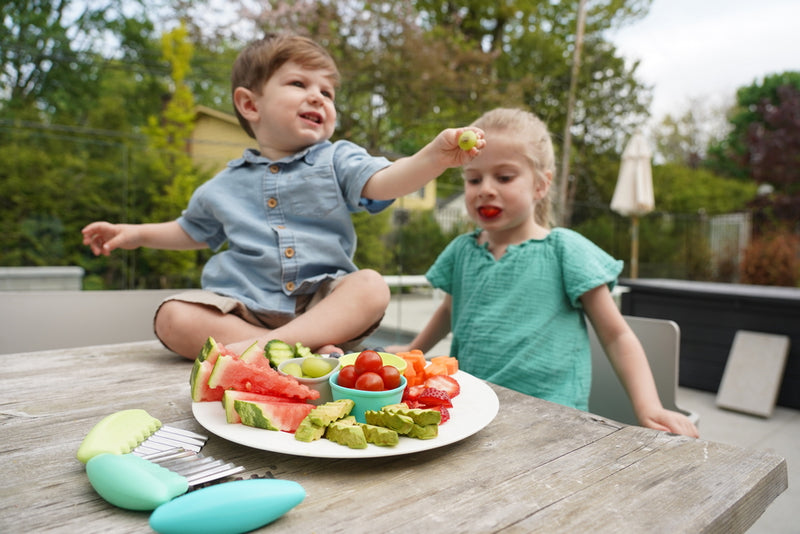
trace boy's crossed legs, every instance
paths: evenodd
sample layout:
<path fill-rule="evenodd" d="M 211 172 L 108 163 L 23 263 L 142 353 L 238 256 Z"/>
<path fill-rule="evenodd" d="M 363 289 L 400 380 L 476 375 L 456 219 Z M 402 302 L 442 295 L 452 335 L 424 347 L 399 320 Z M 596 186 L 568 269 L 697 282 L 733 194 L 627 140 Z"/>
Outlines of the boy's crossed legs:
<path fill-rule="evenodd" d="M 331 291 L 317 302 L 312 302 L 306 310 L 287 323 L 273 329 L 249 322 L 238 315 L 222 311 L 212 304 L 179 300 L 166 300 L 156 313 L 154 326 L 157 335 L 165 346 L 186 358 L 195 359 L 207 338 L 211 337 L 239 354 L 257 340 L 261 347 L 271 339 L 279 339 L 293 345 L 299 342 L 320 353 L 339 352 L 340 348 L 352 348 L 378 326 L 389 303 L 390 291 L 382 276 L 374 270 L 366 269 L 348 274 L 336 280 Z"/>

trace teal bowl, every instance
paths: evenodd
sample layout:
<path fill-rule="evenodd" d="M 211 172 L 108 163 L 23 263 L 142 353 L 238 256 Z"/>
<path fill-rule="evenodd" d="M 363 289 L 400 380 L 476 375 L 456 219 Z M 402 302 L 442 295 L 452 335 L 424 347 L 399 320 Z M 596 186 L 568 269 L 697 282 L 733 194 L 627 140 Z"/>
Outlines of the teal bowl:
<path fill-rule="evenodd" d="M 352 399 L 355 404 L 350 414 L 354 416 L 359 423 L 366 423 L 364 413 L 367 411 L 378 411 L 388 405 L 400 403 L 407 381 L 405 377 L 401 375 L 401 382 L 400 386 L 391 390 L 377 391 L 367 391 L 354 389 L 343 387 L 338 385 L 338 379 L 339 371 L 336 371 L 329 379 L 333 400 L 346 399 Z"/>

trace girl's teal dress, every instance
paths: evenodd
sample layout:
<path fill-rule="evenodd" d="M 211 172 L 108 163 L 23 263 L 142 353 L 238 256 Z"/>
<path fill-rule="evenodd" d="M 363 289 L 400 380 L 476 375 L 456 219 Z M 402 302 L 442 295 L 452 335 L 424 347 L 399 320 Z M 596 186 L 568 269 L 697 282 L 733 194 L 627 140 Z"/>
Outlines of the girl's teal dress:
<path fill-rule="evenodd" d="M 432 285 L 450 294 L 453 302 L 451 355 L 458 358 L 460 369 L 485 380 L 534 396 L 587 411 L 591 382 L 591 357 L 584 316 L 579 298 L 587 291 L 606 283 L 612 290 L 623 265 L 580 234 L 567 229 L 555 228 L 543 240 L 533 240 L 510 246 L 500 259 L 496 261 L 485 245 L 476 244 L 480 230 L 459 236 L 449 244 L 426 274 Z"/>

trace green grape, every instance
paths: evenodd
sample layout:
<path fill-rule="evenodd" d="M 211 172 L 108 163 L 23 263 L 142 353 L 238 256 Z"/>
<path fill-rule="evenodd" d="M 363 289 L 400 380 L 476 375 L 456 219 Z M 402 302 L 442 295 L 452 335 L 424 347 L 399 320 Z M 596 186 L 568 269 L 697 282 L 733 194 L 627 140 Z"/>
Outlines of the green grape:
<path fill-rule="evenodd" d="M 282 369 L 283 372 L 289 375 L 297 377 L 302 377 L 303 373 L 301 366 L 297 363 L 291 362 L 293 363 L 287 363 Z"/>
<path fill-rule="evenodd" d="M 465 130 L 460 136 L 458 142 L 460 148 L 465 151 L 471 150 L 477 143 L 477 136 L 475 132 L 471 130 Z"/>
<path fill-rule="evenodd" d="M 303 359 L 301 366 L 302 371 L 305 376 L 312 378 L 318 378 L 328 374 L 331 370 L 331 366 L 326 360 L 316 357 L 309 357 Z"/>

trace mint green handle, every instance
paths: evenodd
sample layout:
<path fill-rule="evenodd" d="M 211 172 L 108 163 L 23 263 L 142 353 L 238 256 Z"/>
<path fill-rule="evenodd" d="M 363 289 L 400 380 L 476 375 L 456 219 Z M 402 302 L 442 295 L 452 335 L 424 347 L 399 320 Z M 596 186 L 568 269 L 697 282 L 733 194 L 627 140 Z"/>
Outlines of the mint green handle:
<path fill-rule="evenodd" d="M 106 417 L 96 424 L 85 437 L 77 452 L 77 457 L 81 462 L 86 463 L 93 457 L 101 453 L 124 454 L 130 452 L 162 426 L 161 422 L 148 414 L 144 409 L 130 409 L 117 412 Z"/>
<path fill-rule="evenodd" d="M 294 481 L 270 479 L 250 479 L 234 481 L 210 486 L 185 494 L 160 506 L 150 515 L 150 527 L 160 534 L 239 534 L 250 531 L 270 523 L 283 515 L 304 500 L 306 493 L 302 486 Z"/>
<path fill-rule="evenodd" d="M 187 479 L 176 473 L 132 454 L 121 455 L 105 453 L 93 457 L 86 463 L 86 472 L 90 482 L 95 491 L 108 502 L 119 507 L 132 510 L 152 510 L 176 497 L 185 493 L 188 489 Z"/>

